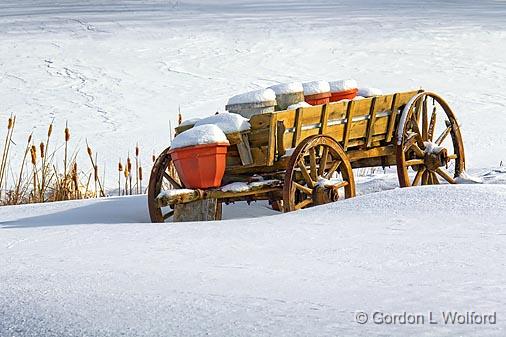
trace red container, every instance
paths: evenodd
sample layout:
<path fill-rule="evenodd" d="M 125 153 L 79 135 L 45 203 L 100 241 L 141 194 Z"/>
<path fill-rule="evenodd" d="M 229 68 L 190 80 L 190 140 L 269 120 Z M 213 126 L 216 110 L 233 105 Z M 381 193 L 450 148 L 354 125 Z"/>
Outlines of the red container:
<path fill-rule="evenodd" d="M 226 157 L 228 144 L 219 143 L 217 144 L 205 144 L 178 148 L 169 151 L 173 162 L 180 178 L 186 188 L 203 188 L 219 187 L 225 171 L 226 163 Z"/>
<path fill-rule="evenodd" d="M 350 100 L 356 97 L 358 92 L 358 89 L 356 88 L 352 89 L 338 92 L 333 92 L 331 93 L 330 102 L 336 102 L 345 99 L 350 99 Z"/>
<path fill-rule="evenodd" d="M 327 93 L 323 93 L 311 95 L 306 95 L 304 98 L 304 99 L 308 104 L 313 105 L 318 105 L 325 104 L 329 103 L 331 95 L 330 92 L 325 92 Z"/>

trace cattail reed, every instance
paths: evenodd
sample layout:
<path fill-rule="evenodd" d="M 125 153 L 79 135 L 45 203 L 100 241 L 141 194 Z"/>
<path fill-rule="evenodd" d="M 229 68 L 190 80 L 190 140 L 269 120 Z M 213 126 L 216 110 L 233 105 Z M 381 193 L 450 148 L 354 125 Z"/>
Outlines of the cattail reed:
<path fill-rule="evenodd" d="M 71 177 L 74 191 L 75 197 L 75 199 L 80 199 L 81 197 L 79 188 L 78 169 L 77 162 L 74 161 L 73 165 L 72 166 Z"/>
<path fill-rule="evenodd" d="M 67 176 L 67 164 L 68 148 L 68 144 L 70 140 L 70 131 L 68 127 L 68 122 L 66 122 L 66 126 L 64 132 L 65 138 L 64 157 L 64 178 L 68 177 Z"/>
<path fill-rule="evenodd" d="M 132 165 L 131 160 L 128 154 L 127 161 L 127 168 L 129 173 L 130 173 L 128 178 L 129 182 L 129 193 L 131 196 L 133 191 L 132 188 L 132 173 L 131 175 L 132 169 Z"/>
<path fill-rule="evenodd" d="M 93 152 L 91 148 L 88 144 L 87 140 L 86 139 L 87 152 L 93 169 L 95 186 L 95 192 L 97 196 L 99 191 L 101 197 L 105 197 L 105 195 L 98 173 L 98 163 L 97 165 L 98 158 L 96 153 L 95 155 L 95 159 L 93 159 Z M 98 189 L 99 187 L 100 191 Z"/>
<path fill-rule="evenodd" d="M 128 195 L 128 182 L 130 174 L 128 167 L 128 165 L 126 165 L 124 172 L 125 180 L 125 184 L 124 195 Z"/>
<path fill-rule="evenodd" d="M 121 162 L 121 158 L 120 157 L 118 164 L 118 195 L 121 196 L 121 175 L 123 170 L 123 166 Z"/>
<path fill-rule="evenodd" d="M 139 187 L 140 193 L 143 193 L 142 186 L 143 175 L 142 166 L 139 166 L 138 171 L 139 178 L 139 182 L 140 186 Z"/>
<path fill-rule="evenodd" d="M 139 184 L 139 173 L 138 175 L 139 169 L 139 157 L 140 151 L 138 143 L 136 144 L 135 153 L 135 162 L 136 180 L 136 193 L 139 194 L 140 187 Z"/>

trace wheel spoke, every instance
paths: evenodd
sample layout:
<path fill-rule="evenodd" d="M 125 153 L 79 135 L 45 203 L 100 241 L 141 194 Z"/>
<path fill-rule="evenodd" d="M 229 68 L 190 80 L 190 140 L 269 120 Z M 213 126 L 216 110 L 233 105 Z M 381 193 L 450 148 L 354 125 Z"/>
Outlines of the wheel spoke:
<path fill-rule="evenodd" d="M 296 182 L 293 182 L 293 183 L 296 188 L 297 189 L 310 196 L 311 196 L 313 191 L 311 189 Z"/>
<path fill-rule="evenodd" d="M 416 153 L 419 158 L 423 158 L 425 156 L 425 152 L 421 150 L 419 146 L 417 144 L 413 144 L 411 148 L 412 148 L 415 153 Z"/>
<path fill-rule="evenodd" d="M 447 173 L 447 171 L 441 168 L 437 168 L 436 171 L 436 173 L 440 175 L 443 178 L 449 183 L 452 184 L 456 184 L 455 180 Z"/>
<path fill-rule="evenodd" d="M 436 174 L 437 173 L 431 172 L 432 178 L 432 184 L 435 185 L 439 184 L 439 181 Z"/>
<path fill-rule="evenodd" d="M 337 189 L 348 186 L 350 184 L 346 181 L 343 181 L 338 183 L 334 185 L 331 186 L 335 189 Z"/>
<path fill-rule="evenodd" d="M 427 106 L 426 98 L 424 98 L 422 102 L 422 136 L 423 140 L 428 140 L 428 132 L 429 128 Z"/>
<path fill-rule="evenodd" d="M 437 115 L 436 114 L 436 107 L 434 107 L 433 110 L 429 126 L 428 135 L 428 140 L 431 141 L 433 140 L 434 132 L 435 131 L 436 119 Z"/>
<path fill-rule="evenodd" d="M 447 127 L 442 133 L 436 140 L 435 143 L 439 146 L 441 145 L 450 132 L 451 130 L 451 125 L 447 125 Z"/>
<path fill-rule="evenodd" d="M 423 142 L 423 138 L 421 137 L 421 133 L 417 124 L 413 124 L 413 131 L 415 134 L 416 141 L 418 145 L 421 149 L 425 149 L 425 146 Z"/>
<path fill-rule="evenodd" d="M 166 171 L 163 175 L 165 179 L 169 180 L 169 182 L 173 185 L 174 189 L 180 189 L 182 188 L 180 184 L 175 181 Z"/>
<path fill-rule="evenodd" d="M 295 205 L 295 209 L 298 210 L 303 208 L 307 206 L 312 203 L 312 199 L 306 199 L 304 200 L 299 203 Z"/>
<path fill-rule="evenodd" d="M 317 181 L 318 179 L 317 167 L 316 162 L 316 155 L 315 148 L 311 148 L 309 149 L 310 165 L 310 169 L 311 177 L 313 181 Z"/>
<path fill-rule="evenodd" d="M 408 160 L 403 164 L 407 167 L 417 165 L 422 165 L 424 164 L 424 160 L 422 159 L 414 159 L 412 160 Z"/>
<path fill-rule="evenodd" d="M 429 172 L 426 170 L 425 170 L 422 175 L 422 178 L 421 185 L 427 185 L 428 183 L 428 178 Z"/>
<path fill-rule="evenodd" d="M 413 134 L 409 136 L 409 137 L 406 141 L 404 145 L 404 152 L 405 152 L 410 149 L 412 145 L 416 143 L 416 136 L 417 135 Z"/>
<path fill-rule="evenodd" d="M 311 178 L 305 166 L 301 158 L 301 160 L 299 160 L 298 164 L 297 164 L 299 168 L 304 179 L 309 187 L 312 188 L 314 187 L 315 183 Z"/>
<path fill-rule="evenodd" d="M 318 176 L 322 176 L 326 167 L 326 165 L 328 157 L 328 147 L 324 146 L 318 169 Z"/>
<path fill-rule="evenodd" d="M 421 182 L 422 176 L 426 169 L 423 166 L 423 168 L 419 170 L 415 176 L 414 180 L 413 181 L 412 186 L 416 186 L 417 185 Z"/>
<path fill-rule="evenodd" d="M 333 174 L 338 168 L 341 165 L 342 161 L 340 160 L 336 160 L 332 165 L 328 172 L 325 174 L 324 178 L 329 179 L 331 178 Z"/>

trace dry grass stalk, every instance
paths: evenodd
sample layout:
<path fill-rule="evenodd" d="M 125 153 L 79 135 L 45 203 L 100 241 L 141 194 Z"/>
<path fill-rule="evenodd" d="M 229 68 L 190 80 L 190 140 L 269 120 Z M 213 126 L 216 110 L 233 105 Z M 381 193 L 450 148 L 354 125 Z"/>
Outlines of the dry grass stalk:
<path fill-rule="evenodd" d="M 2 187 L 7 180 L 6 174 L 7 168 L 7 164 L 9 157 L 10 144 L 12 143 L 12 138 L 14 130 L 15 125 L 16 117 L 11 114 L 11 115 L 8 119 L 7 131 L 3 148 L 2 152 L 2 156 L 0 162 L 0 201 L 2 196 Z"/>

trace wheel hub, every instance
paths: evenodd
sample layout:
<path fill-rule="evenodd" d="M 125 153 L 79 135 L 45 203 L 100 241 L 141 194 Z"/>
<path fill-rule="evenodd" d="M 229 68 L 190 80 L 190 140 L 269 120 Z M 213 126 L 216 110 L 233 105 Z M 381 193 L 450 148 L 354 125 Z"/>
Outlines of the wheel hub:
<path fill-rule="evenodd" d="M 444 148 L 439 151 L 440 152 L 434 153 L 426 153 L 424 159 L 424 163 L 427 169 L 431 171 L 434 171 L 440 167 L 445 166 L 447 165 L 448 161 L 448 157 L 447 150 Z"/>

